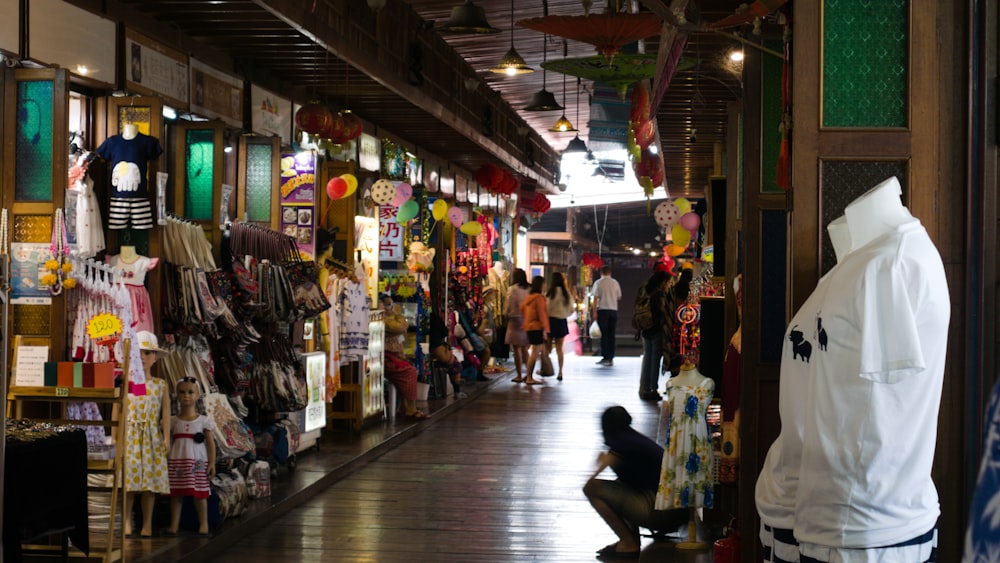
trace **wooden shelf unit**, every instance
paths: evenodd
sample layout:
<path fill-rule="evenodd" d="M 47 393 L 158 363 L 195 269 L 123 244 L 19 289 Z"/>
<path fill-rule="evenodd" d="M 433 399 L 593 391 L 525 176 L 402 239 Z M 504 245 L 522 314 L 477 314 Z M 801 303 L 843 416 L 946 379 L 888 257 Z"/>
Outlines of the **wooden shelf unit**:
<path fill-rule="evenodd" d="M 69 554 L 74 560 L 85 559 L 107 563 L 125 560 L 124 533 L 116 535 L 115 522 L 116 514 L 124 518 L 124 463 L 126 435 L 127 406 L 125 402 L 126 392 L 121 388 L 101 388 L 29 387 L 10 386 L 7 397 L 7 418 L 22 418 L 25 403 L 61 403 L 61 418 L 46 420 L 53 423 L 83 426 L 96 425 L 111 428 L 115 447 L 114 460 L 87 460 L 88 473 L 110 476 L 111 487 L 89 486 L 88 491 L 99 490 L 110 491 L 111 500 L 107 534 L 103 541 L 92 542 L 89 556 L 78 550 L 70 550 Z M 89 401 L 101 404 L 117 405 L 118 420 L 98 421 L 71 420 L 66 417 L 66 402 Z M 26 544 L 21 546 L 26 557 L 34 555 L 49 557 L 58 555 L 62 547 L 58 545 L 34 545 Z M 127 361 L 123 373 L 128 373 Z M 128 342 L 125 348 L 126 358 L 128 353 Z M 33 416 L 32 420 L 41 420 Z"/>

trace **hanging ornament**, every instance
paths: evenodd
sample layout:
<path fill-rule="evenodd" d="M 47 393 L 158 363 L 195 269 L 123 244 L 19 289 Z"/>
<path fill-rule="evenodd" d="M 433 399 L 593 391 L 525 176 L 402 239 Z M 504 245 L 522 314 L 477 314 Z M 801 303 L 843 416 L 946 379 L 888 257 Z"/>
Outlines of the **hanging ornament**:
<path fill-rule="evenodd" d="M 464 221 L 464 217 L 462 212 L 460 208 L 456 207 L 453 207 L 448 210 L 447 215 L 450 221 L 455 228 L 460 228 Z"/>
<path fill-rule="evenodd" d="M 448 210 L 448 206 L 447 202 L 443 199 L 437 199 L 432 206 L 432 210 L 431 208 L 433 218 L 437 221 L 443 220 L 447 216 Z"/>
<path fill-rule="evenodd" d="M 660 203 L 654 210 L 654 219 L 659 226 L 666 229 L 671 229 L 681 215 L 674 202 L 668 200 Z"/>
<path fill-rule="evenodd" d="M 470 221 L 463 223 L 459 229 L 461 233 L 471 236 L 477 236 L 481 233 L 483 229 L 482 224 L 477 221 Z"/>
<path fill-rule="evenodd" d="M 329 126 L 333 116 L 329 109 L 318 101 L 313 100 L 302 106 L 296 113 L 294 119 L 297 127 L 301 130 L 311 135 L 318 135 L 326 131 Z"/>
<path fill-rule="evenodd" d="M 416 201 L 410 200 L 405 202 L 400 206 L 396 216 L 397 223 L 404 223 L 416 217 L 419 213 L 419 206 Z"/>
<path fill-rule="evenodd" d="M 413 187 L 408 183 L 402 182 L 396 186 L 395 194 L 390 204 L 395 207 L 399 207 L 411 198 L 413 193 Z"/>

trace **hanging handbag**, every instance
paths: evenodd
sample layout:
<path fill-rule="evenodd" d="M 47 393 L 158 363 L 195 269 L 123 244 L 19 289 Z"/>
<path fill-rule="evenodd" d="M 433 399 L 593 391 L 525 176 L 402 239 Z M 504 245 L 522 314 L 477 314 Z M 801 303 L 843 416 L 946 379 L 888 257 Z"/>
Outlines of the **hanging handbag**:
<path fill-rule="evenodd" d="M 329 302 L 319 286 L 317 264 L 313 261 L 303 261 L 300 254 L 289 237 L 290 250 L 288 259 L 282 264 L 289 284 L 291 288 L 291 294 L 295 306 L 299 311 L 300 318 L 313 318 L 331 307 Z"/>

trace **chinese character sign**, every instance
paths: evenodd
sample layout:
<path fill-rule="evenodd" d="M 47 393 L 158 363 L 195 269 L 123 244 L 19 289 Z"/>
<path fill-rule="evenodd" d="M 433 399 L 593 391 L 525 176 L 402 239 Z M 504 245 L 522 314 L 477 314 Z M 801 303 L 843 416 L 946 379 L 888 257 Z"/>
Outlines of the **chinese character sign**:
<path fill-rule="evenodd" d="M 403 246 L 403 227 L 397 223 L 395 218 L 396 210 L 392 206 L 379 206 L 379 257 L 380 261 L 404 261 Z"/>

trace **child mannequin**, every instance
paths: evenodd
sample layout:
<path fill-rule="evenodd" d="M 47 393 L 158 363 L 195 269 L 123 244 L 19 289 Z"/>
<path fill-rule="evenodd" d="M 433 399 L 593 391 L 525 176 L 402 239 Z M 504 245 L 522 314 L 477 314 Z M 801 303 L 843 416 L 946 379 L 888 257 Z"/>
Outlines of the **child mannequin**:
<path fill-rule="evenodd" d="M 172 444 L 168 458 L 171 502 L 171 520 L 168 534 L 176 534 L 179 528 L 183 497 L 192 496 L 199 522 L 198 534 L 207 535 L 209 531 L 207 516 L 207 500 L 210 494 L 209 479 L 215 475 L 215 462 L 216 450 L 212 432 L 215 428 L 213 421 L 208 417 L 198 412 L 196 407 L 200 394 L 200 388 L 196 378 L 184 377 L 177 383 L 176 389 L 179 411 L 172 424 Z"/>
<path fill-rule="evenodd" d="M 156 336 L 150 332 L 140 331 L 136 336 L 146 377 L 146 394 L 141 396 L 129 394 L 127 398 L 128 418 L 126 446 L 127 450 L 125 470 L 125 518 L 123 523 L 125 536 L 132 533 L 132 513 L 136 492 L 141 495 L 142 526 L 139 534 L 146 538 L 152 537 L 152 516 L 156 495 L 169 493 L 169 482 L 167 476 L 167 452 L 169 448 L 171 421 L 168 390 L 163 379 L 152 377 L 151 368 L 166 351 L 159 348 Z"/>

